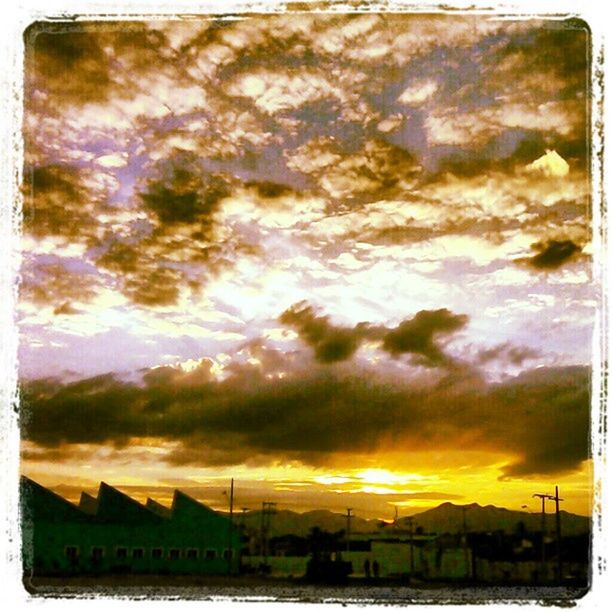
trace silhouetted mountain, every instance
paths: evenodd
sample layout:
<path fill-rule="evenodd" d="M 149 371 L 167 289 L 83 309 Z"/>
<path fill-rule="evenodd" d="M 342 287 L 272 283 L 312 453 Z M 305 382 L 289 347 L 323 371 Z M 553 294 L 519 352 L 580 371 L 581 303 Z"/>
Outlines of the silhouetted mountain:
<path fill-rule="evenodd" d="M 346 529 L 346 516 L 326 510 L 317 510 L 300 513 L 287 510 L 279 510 L 270 517 L 270 525 L 269 536 L 273 537 L 280 535 L 293 534 L 301 536 L 307 536 L 313 527 L 317 527 L 324 531 L 335 532 Z M 261 511 L 252 511 L 242 515 L 235 516 L 235 522 L 239 524 L 243 522 L 250 530 L 259 530 L 261 526 Z M 360 532 L 368 532 L 373 530 L 378 521 L 371 521 L 358 517 L 352 516 L 351 521 L 351 531 L 355 533 Z"/>
<path fill-rule="evenodd" d="M 413 530 L 420 526 L 426 533 L 457 533 L 463 531 L 464 507 L 467 531 L 482 532 L 502 530 L 508 533 L 517 531 L 519 523 L 523 523 L 525 530 L 532 532 L 541 531 L 541 514 L 537 512 L 528 512 L 514 511 L 490 505 L 484 506 L 474 503 L 463 506 L 445 502 L 435 508 L 413 515 Z M 346 515 L 322 509 L 300 513 L 288 510 L 279 510 L 273 514 L 270 520 L 269 537 L 290 534 L 305 536 L 315 527 L 328 532 L 337 532 L 346 528 Z M 563 535 L 575 535 L 589 532 L 591 528 L 591 518 L 561 511 L 561 529 Z M 351 532 L 356 533 L 370 533 L 393 528 L 390 526 L 381 528 L 379 519 L 368 520 L 353 515 L 351 522 Z M 258 532 L 261 526 L 261 510 L 256 510 L 242 514 L 238 512 L 234 513 L 235 525 L 243 522 L 252 532 Z M 77 500 L 82 491 L 81 487 L 68 484 L 61 484 L 52 488 L 55 492 L 67 498 Z M 549 512 L 546 518 L 548 532 L 555 532 L 555 512 Z M 396 527 L 402 530 L 408 530 L 408 519 L 405 517 L 398 520 Z M 85 499 L 81 498 L 81 503 L 86 507 L 96 500 L 89 500 L 90 495 L 85 495 Z M 554 506 L 549 503 L 549 511 Z"/>
<path fill-rule="evenodd" d="M 436 507 L 413 516 L 414 527 L 421 526 L 425 532 L 436 533 L 455 533 L 463 531 L 464 511 L 467 530 L 480 532 L 487 531 L 503 530 L 509 533 L 517 530 L 519 523 L 522 523 L 527 531 L 541 531 L 541 513 L 514 511 L 490 505 L 484 506 L 475 503 L 462 506 L 447 502 Z M 561 511 L 561 529 L 563 534 L 570 535 L 589 532 L 591 522 L 590 518 Z M 546 531 L 555 531 L 555 513 L 546 514 Z M 400 518 L 397 525 L 403 528 L 408 528 L 408 518 Z"/>
<path fill-rule="evenodd" d="M 413 530 L 421 526 L 426 533 L 460 533 L 463 529 L 464 507 L 467 531 L 486 532 L 500 530 L 510 533 L 518 531 L 520 522 L 526 531 L 536 532 L 541 530 L 541 513 L 535 513 L 515 511 L 490 505 L 484 507 L 475 503 L 463 506 L 446 502 L 435 508 L 413 515 Z M 346 529 L 346 515 L 324 510 L 318 510 L 301 513 L 285 510 L 279 510 L 271 516 L 270 523 L 269 537 L 290 534 L 306 536 L 314 526 L 326 531 L 335 532 Z M 563 535 L 572 535 L 590 532 L 591 518 L 561 511 L 561 527 Z M 354 515 L 351 520 L 351 533 L 370 533 L 393 528 L 392 526 L 382 527 L 379 520 L 367 520 Z M 261 511 L 253 511 L 242 515 L 235 515 L 235 522 L 239 525 L 242 521 L 250 530 L 258 532 L 261 526 Z M 552 512 L 546 516 L 546 531 L 555 532 L 555 516 Z M 396 527 L 403 531 L 409 528 L 408 517 L 398 519 Z"/>

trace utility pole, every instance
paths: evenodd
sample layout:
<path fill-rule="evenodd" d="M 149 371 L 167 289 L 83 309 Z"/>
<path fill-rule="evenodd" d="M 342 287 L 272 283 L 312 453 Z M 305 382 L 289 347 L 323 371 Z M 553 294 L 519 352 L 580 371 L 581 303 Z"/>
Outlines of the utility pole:
<path fill-rule="evenodd" d="M 556 543 L 557 565 L 558 580 L 560 584 L 562 581 L 562 566 L 561 543 L 561 532 L 560 515 L 559 502 L 564 500 L 559 497 L 558 486 L 555 486 L 555 496 L 549 498 L 555 500 L 556 522 Z"/>
<path fill-rule="evenodd" d="M 231 480 L 229 502 L 229 513 L 228 536 L 228 574 L 231 575 L 232 571 L 232 563 L 234 554 L 232 542 L 233 530 L 233 509 L 234 487 L 234 479 L 232 478 Z"/>
<path fill-rule="evenodd" d="M 546 522 L 545 503 L 546 499 L 551 499 L 551 496 L 547 494 L 535 494 L 531 497 L 537 497 L 541 499 L 541 530 L 542 534 L 541 545 L 541 568 L 542 580 L 544 580 L 546 575 L 546 562 L 545 539 L 545 530 Z"/>
<path fill-rule="evenodd" d="M 347 553 L 350 549 L 350 544 L 351 526 L 352 508 L 347 508 L 347 512 L 346 517 L 347 521 L 346 536 L 346 547 Z"/>
<path fill-rule="evenodd" d="M 270 517 L 275 511 L 276 502 L 268 502 L 264 501 L 262 504 L 261 527 L 261 553 L 263 557 L 264 565 L 267 565 L 268 550 L 267 543 L 267 538 L 270 527 Z"/>

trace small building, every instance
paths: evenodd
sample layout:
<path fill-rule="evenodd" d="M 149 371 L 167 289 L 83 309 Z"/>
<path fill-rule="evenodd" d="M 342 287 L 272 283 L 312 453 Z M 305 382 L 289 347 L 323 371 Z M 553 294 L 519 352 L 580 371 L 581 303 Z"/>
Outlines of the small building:
<path fill-rule="evenodd" d="M 230 520 L 192 498 L 179 491 L 175 491 L 171 509 L 150 500 L 145 506 L 104 482 L 100 484 L 97 499 L 84 493 L 78 506 L 24 476 L 21 482 L 21 497 L 24 571 L 40 575 L 94 573 L 219 574 L 236 573 L 240 565 L 240 533 Z"/>

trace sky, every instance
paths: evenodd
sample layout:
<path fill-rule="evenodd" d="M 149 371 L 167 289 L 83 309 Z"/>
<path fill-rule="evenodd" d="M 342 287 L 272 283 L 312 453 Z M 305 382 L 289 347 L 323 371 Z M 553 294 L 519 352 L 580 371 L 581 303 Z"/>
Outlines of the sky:
<path fill-rule="evenodd" d="M 26 31 L 22 256 L 18 311 L 22 473 L 74 497 L 103 480 L 143 499 L 150 495 L 167 502 L 175 486 L 218 508 L 226 507 L 229 478 L 236 479 L 236 505 L 258 508 L 265 499 L 291 510 L 329 509 L 382 519 L 411 514 L 447 501 L 540 510 L 532 493 L 552 493 L 559 484 L 565 510 L 586 514 L 591 512 L 590 383 L 597 296 L 592 269 L 588 30 L 582 21 L 518 20 L 470 14 L 318 13 L 295 10 L 276 14 L 246 14 L 176 20 L 34 24 Z"/>

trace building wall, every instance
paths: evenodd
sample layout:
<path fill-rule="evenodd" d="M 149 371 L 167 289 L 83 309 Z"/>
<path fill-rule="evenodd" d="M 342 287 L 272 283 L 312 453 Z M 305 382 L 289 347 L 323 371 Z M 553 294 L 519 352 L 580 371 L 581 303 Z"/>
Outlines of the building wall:
<path fill-rule="evenodd" d="M 151 526 L 131 526 L 97 523 L 93 520 L 85 523 L 45 522 L 36 523 L 31 534 L 31 553 L 23 560 L 38 573 L 66 573 L 123 571 L 161 573 L 193 573 L 222 574 L 228 572 L 228 561 L 224 556 L 228 548 L 227 532 L 209 530 L 207 525 L 199 525 L 197 529 L 183 530 L 170 523 Z M 234 534 L 233 547 L 236 552 L 232 564 L 232 571 L 238 571 L 239 534 Z M 68 554 L 67 547 L 76 547 L 77 555 L 72 559 Z M 96 548 L 102 550 L 101 558 L 95 560 L 93 554 Z M 154 558 L 153 549 L 160 549 L 161 558 Z M 141 549 L 143 554 L 140 558 L 134 554 L 134 549 Z M 24 547 L 28 547 L 24 537 Z M 195 551 L 195 559 L 190 557 Z"/>
<path fill-rule="evenodd" d="M 89 515 L 34 483 L 27 490 L 22 503 L 23 534 L 23 554 L 24 572 L 41 575 L 51 574 L 125 572 L 225 574 L 230 570 L 227 551 L 232 548 L 231 572 L 239 571 L 240 534 L 237 528 L 232 528 L 230 541 L 229 520 L 192 500 L 177 505 L 175 516 L 169 519 L 158 516 L 126 498 L 126 513 L 104 510 L 99 517 Z M 153 549 L 161 551 L 158 559 L 153 555 Z M 118 496 L 118 507 L 123 503 Z M 96 550 L 102 554 L 96 556 Z"/>
<path fill-rule="evenodd" d="M 458 548 L 452 547 L 442 547 L 435 545 L 425 547 L 423 555 L 422 566 L 423 577 L 429 579 L 440 579 L 459 580 L 472 577 L 472 555 L 471 550 L 467 549 L 467 557 L 463 547 Z"/>

